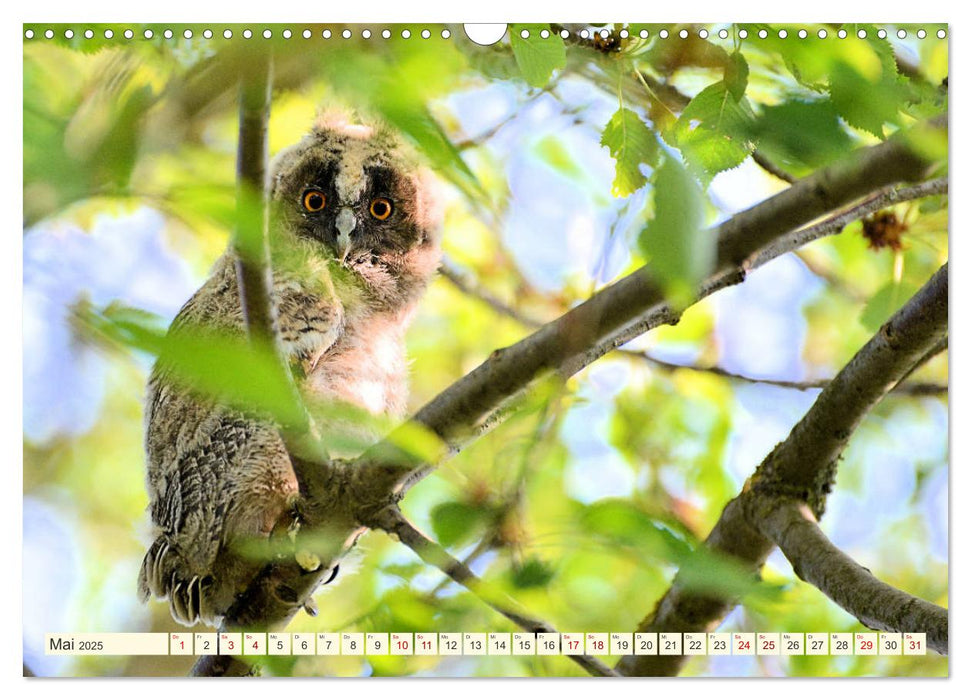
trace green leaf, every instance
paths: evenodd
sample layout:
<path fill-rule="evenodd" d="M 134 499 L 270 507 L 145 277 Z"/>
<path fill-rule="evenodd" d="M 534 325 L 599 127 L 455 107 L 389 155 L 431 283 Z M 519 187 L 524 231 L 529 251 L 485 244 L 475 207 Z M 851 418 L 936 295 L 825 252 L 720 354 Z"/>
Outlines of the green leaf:
<path fill-rule="evenodd" d="M 736 102 L 740 101 L 744 96 L 747 85 L 749 70 L 748 64 L 740 51 L 737 51 L 730 56 L 730 62 L 726 65 L 724 73 L 724 81 L 725 85 L 732 97 Z"/>
<path fill-rule="evenodd" d="M 754 117 L 747 100 L 736 101 L 724 81 L 720 81 L 706 88 L 691 100 L 669 132 L 668 140 L 680 149 L 689 168 L 706 185 L 717 173 L 739 166 L 756 148 L 751 136 Z"/>
<path fill-rule="evenodd" d="M 763 108 L 762 113 L 756 120 L 753 131 L 759 142 L 760 149 L 784 167 L 802 174 L 823 166 L 844 155 L 853 147 L 853 141 L 841 124 L 836 110 L 828 100 L 809 101 L 791 101 Z"/>
<path fill-rule="evenodd" d="M 529 558 L 520 565 L 514 568 L 511 573 L 511 580 L 514 587 L 521 589 L 538 588 L 546 585 L 554 578 L 554 572 L 550 566 L 544 562 L 536 558 Z"/>
<path fill-rule="evenodd" d="M 407 99 L 388 98 L 384 100 L 375 99 L 372 104 L 377 107 L 384 118 L 408 137 L 429 160 L 436 171 L 443 174 L 471 198 L 485 198 L 484 190 L 456 148 L 444 132 L 441 126 L 424 105 Z"/>
<path fill-rule="evenodd" d="M 439 542 L 443 546 L 448 547 L 466 540 L 473 532 L 486 524 L 493 517 L 493 510 L 458 501 L 451 501 L 440 504 L 433 509 L 430 514 L 432 526 Z"/>
<path fill-rule="evenodd" d="M 270 349 L 253 345 L 244 335 L 201 326 L 179 325 L 166 334 L 160 329 L 157 316 L 112 303 L 102 312 L 84 305 L 76 309 L 76 320 L 91 337 L 159 356 L 161 365 L 176 379 L 193 390 L 239 410 L 266 414 L 283 424 L 292 424 L 301 419 L 303 407 L 296 403 L 274 353 Z M 239 381 L 239 377 L 248 377 L 246 382 Z"/>
<path fill-rule="evenodd" d="M 868 330 L 874 333 L 908 300 L 918 291 L 919 285 L 903 280 L 899 282 L 890 282 L 880 289 L 867 303 L 860 317 L 861 324 Z"/>
<path fill-rule="evenodd" d="M 568 150 L 560 139 L 552 135 L 548 135 L 541 139 L 535 146 L 536 155 L 543 161 L 555 170 L 565 176 L 577 181 L 584 181 L 585 173 L 581 165 Z"/>
<path fill-rule="evenodd" d="M 640 236 L 641 251 L 649 258 L 652 271 L 660 280 L 670 297 L 681 299 L 692 296 L 695 286 L 713 269 L 716 239 L 703 230 L 703 197 L 698 185 L 676 158 L 668 156 L 658 169 L 654 181 L 654 216 Z"/>
<path fill-rule="evenodd" d="M 464 68 L 464 59 L 452 43 L 431 45 L 413 42 L 394 42 L 389 47 L 389 54 L 356 51 L 346 47 L 324 52 L 319 64 L 322 73 L 342 97 L 367 114 L 376 114 L 402 133 L 429 161 L 433 168 L 457 187 L 472 201 L 488 201 L 487 194 L 427 106 L 430 101 L 454 88 Z"/>
<path fill-rule="evenodd" d="M 885 123 L 898 123 L 898 112 L 903 103 L 903 92 L 895 81 L 886 79 L 886 73 L 882 73 L 876 79 L 865 76 L 853 66 L 847 63 L 839 62 L 833 68 L 830 80 L 830 90 L 832 102 L 842 117 L 851 125 L 865 130 L 880 137 L 884 136 L 883 127 Z"/>
<path fill-rule="evenodd" d="M 628 196 L 644 185 L 647 179 L 640 169 L 641 164 L 656 167 L 659 154 L 659 147 L 654 134 L 635 112 L 625 108 L 617 110 L 605 126 L 600 144 L 609 148 L 611 156 L 616 160 L 616 173 L 612 189 L 613 194 L 618 197 Z"/>
<path fill-rule="evenodd" d="M 548 84 L 554 70 L 562 69 L 566 64 L 566 55 L 565 44 L 559 35 L 551 32 L 546 40 L 539 35 L 544 25 L 526 25 L 519 24 L 510 26 L 510 41 L 517 64 L 527 83 L 534 87 L 543 88 Z M 523 39 L 521 32 L 525 29 L 530 35 Z"/>
<path fill-rule="evenodd" d="M 777 38 L 777 31 L 770 32 L 766 40 L 760 42 L 759 47 L 778 52 L 796 79 L 802 84 L 818 92 L 828 91 L 839 114 L 851 125 L 882 137 L 884 123 L 899 123 L 898 113 L 908 102 L 910 93 L 909 82 L 898 74 L 893 49 L 889 41 L 876 36 L 877 28 L 869 25 L 854 25 L 854 30 L 863 29 L 868 35 L 866 40 L 825 41 L 825 48 L 818 42 Z M 801 27 L 794 27 L 786 30 L 793 34 Z"/>
<path fill-rule="evenodd" d="M 621 546 L 631 547 L 648 555 L 652 555 L 663 560 L 677 563 L 689 556 L 693 550 L 692 544 L 662 521 L 646 513 L 633 504 L 619 500 L 609 499 L 590 504 L 582 515 L 581 522 L 586 531 L 607 539 Z"/>
<path fill-rule="evenodd" d="M 739 598 L 751 596 L 764 601 L 777 599 L 782 592 L 782 588 L 762 582 L 758 577 L 737 561 L 725 555 L 703 547 L 699 547 L 681 563 L 678 573 L 678 583 L 686 589 L 696 593 L 731 598 Z"/>

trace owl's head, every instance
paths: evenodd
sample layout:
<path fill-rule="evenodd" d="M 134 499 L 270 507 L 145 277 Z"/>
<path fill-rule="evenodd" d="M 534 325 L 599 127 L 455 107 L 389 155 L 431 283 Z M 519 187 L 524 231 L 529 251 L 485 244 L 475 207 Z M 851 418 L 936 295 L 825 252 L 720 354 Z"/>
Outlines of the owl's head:
<path fill-rule="evenodd" d="M 436 269 L 439 258 L 440 213 L 433 192 L 433 179 L 389 128 L 378 125 L 355 124 L 340 116 L 324 115 L 303 140 L 277 155 L 270 173 L 270 189 L 276 233 L 295 246 L 319 252 L 340 267 L 353 273 L 364 288 L 377 298 L 392 304 L 420 293 Z"/>

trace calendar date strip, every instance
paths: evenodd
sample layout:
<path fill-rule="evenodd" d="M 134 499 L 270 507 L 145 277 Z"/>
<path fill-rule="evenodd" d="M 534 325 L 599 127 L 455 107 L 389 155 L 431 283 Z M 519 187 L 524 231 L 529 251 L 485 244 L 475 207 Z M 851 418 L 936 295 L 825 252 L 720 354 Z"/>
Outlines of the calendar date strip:
<path fill-rule="evenodd" d="M 45 654 L 51 656 L 196 656 L 235 660 L 250 667 L 259 662 L 255 657 L 278 656 L 561 656 L 591 660 L 599 667 L 609 668 L 595 656 L 780 656 L 922 656 L 927 654 L 928 641 L 925 633 L 849 632 L 730 632 L 696 633 L 665 632 L 655 633 L 605 632 L 565 633 L 543 631 L 539 632 L 442 633 L 426 632 L 215 632 L 46 634 Z"/>

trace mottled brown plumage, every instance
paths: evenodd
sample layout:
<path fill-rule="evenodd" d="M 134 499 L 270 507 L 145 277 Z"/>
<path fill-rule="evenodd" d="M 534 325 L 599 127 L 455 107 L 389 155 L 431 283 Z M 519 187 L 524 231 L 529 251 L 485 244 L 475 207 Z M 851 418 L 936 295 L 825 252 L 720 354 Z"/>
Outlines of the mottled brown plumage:
<path fill-rule="evenodd" d="M 315 397 L 351 403 L 375 414 L 402 414 L 406 398 L 405 331 L 423 291 L 438 265 L 437 215 L 425 176 L 394 136 L 384 129 L 323 118 L 306 138 L 278 155 L 271 170 L 271 248 L 274 304 L 280 338 L 306 392 Z M 288 517 L 297 493 L 296 479 L 277 427 L 272 422 L 228 407 L 175 379 L 164 354 L 153 370 L 148 386 L 146 433 L 150 510 L 157 537 L 144 558 L 138 584 L 140 597 L 168 598 L 173 617 L 182 624 L 217 623 L 261 566 L 259 559 L 241 553 L 250 544 L 263 540 Z M 228 251 L 216 264 L 210 278 L 179 312 L 169 334 L 215 332 L 243 337 L 244 331 L 233 254 Z"/>

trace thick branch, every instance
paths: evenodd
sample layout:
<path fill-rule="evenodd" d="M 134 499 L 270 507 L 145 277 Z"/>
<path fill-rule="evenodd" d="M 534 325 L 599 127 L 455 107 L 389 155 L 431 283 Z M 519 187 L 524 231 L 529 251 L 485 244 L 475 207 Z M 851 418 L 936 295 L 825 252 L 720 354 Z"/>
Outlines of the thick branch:
<path fill-rule="evenodd" d="M 453 580 L 468 589 L 489 606 L 527 632 L 538 633 L 556 631 L 552 626 L 516 609 L 512 601 L 506 602 L 498 601 L 495 596 L 490 594 L 482 581 L 463 563 L 454 558 L 439 544 L 428 538 L 406 519 L 396 507 L 389 507 L 377 515 L 371 526 L 396 536 L 401 542 L 410 548 L 426 563 L 439 569 Z M 599 676 L 614 676 L 618 674 L 594 657 L 583 655 L 570 655 L 570 658 L 592 675 Z"/>
<path fill-rule="evenodd" d="M 567 377 L 653 327 L 676 322 L 681 314 L 666 305 L 646 266 L 600 291 L 582 304 L 507 349 L 496 350 L 488 360 L 437 396 L 414 416 L 414 420 L 454 445 L 476 429 L 477 424 L 495 412 L 504 401 L 522 391 L 538 374 L 555 369 Z M 820 237 L 838 232 L 848 223 L 895 200 L 900 191 L 886 187 L 888 180 L 894 183 L 905 169 L 901 167 L 880 169 L 890 155 L 908 151 L 894 140 L 853 154 L 849 161 L 821 170 L 785 192 L 731 218 L 711 233 L 719 239 L 719 257 L 714 275 L 702 287 L 699 298 L 743 280 L 746 271 Z M 391 491 L 416 482 L 431 468 L 405 460 L 396 465 L 388 465 L 386 455 L 397 453 L 387 444 L 380 444 L 363 457 L 372 461 L 367 476 L 369 484 L 381 484 Z M 793 230 L 794 222 L 809 222 L 827 210 L 854 200 L 868 184 L 879 191 L 861 203 L 814 226 Z M 924 196 L 946 190 L 946 182 L 937 180 L 917 186 L 923 194 L 914 195 L 914 188 L 906 188 L 909 196 Z M 916 178 L 925 168 L 909 154 L 903 158 L 914 167 L 908 175 Z M 798 190 L 806 199 L 783 195 Z M 739 221 L 747 222 L 748 229 L 743 229 Z M 741 254 L 741 263 L 731 262 Z"/>
<path fill-rule="evenodd" d="M 777 544 L 790 562 L 799 578 L 813 585 L 870 629 L 896 632 L 926 631 L 928 647 L 946 656 L 948 652 L 948 610 L 910 595 L 879 580 L 867 569 L 858 564 L 830 541 L 818 526 L 815 517 L 805 504 L 790 500 L 765 498 L 753 507 L 753 519 L 764 536 Z"/>
<path fill-rule="evenodd" d="M 872 147 L 798 181 L 788 188 L 758 205 L 731 218 L 720 227 L 718 233 L 718 260 L 721 265 L 741 264 L 784 232 L 794 230 L 817 217 L 866 195 L 883 186 L 897 182 L 919 180 L 926 170 L 928 164 L 900 140 L 890 140 L 878 146 Z"/>
<path fill-rule="evenodd" d="M 865 199 L 861 203 L 798 232 L 787 240 L 785 246 L 773 246 L 771 257 L 761 253 L 751 267 L 760 266 L 796 245 L 802 246 L 821 237 L 838 233 L 851 223 L 894 204 L 948 193 L 947 178 L 940 178 L 913 186 L 900 188 L 891 187 Z M 523 312 L 495 296 L 470 275 L 444 262 L 439 272 L 460 291 L 485 303 L 497 313 L 512 319 L 528 328 L 540 328 L 546 323 Z M 629 357 L 641 359 L 667 370 L 683 369 L 715 374 L 734 381 L 775 386 L 802 391 L 825 388 L 831 380 L 800 381 L 760 378 L 735 373 L 716 366 L 705 366 L 671 363 L 660 359 L 647 352 L 619 349 L 619 353 Z M 901 383 L 894 388 L 894 392 L 914 396 L 925 396 L 947 394 L 948 386 L 932 383 Z M 701 298 L 717 290 L 723 286 L 712 286 L 703 290 Z M 628 337 L 640 334 L 651 328 L 639 329 Z M 725 282 L 734 281 L 726 277 Z"/>
<path fill-rule="evenodd" d="M 742 493 L 727 505 L 705 543 L 710 549 L 733 556 L 755 576 L 774 546 L 753 524 L 751 508 L 760 498 L 785 496 L 807 502 L 816 513 L 822 512 L 835 475 L 837 460 L 859 422 L 895 384 L 908 375 L 915 365 L 925 361 L 947 333 L 947 268 L 945 264 L 880 330 L 836 376 L 784 442 L 780 443 L 760 465 Z M 638 627 L 638 631 L 664 631 L 699 632 L 714 629 L 736 604 L 734 600 L 693 594 L 676 577 L 671 587 L 652 612 Z M 618 670 L 624 675 L 677 675 L 686 657 L 664 656 L 629 656 L 619 661 Z M 908 629 L 912 632 L 926 631 L 921 629 Z"/>
<path fill-rule="evenodd" d="M 835 479 L 836 463 L 851 434 L 869 410 L 917 365 L 928 358 L 930 351 L 942 344 L 947 334 L 948 310 L 948 267 L 946 263 L 879 331 L 850 361 L 819 396 L 810 411 L 793 429 L 786 441 L 776 448 L 759 468 L 753 481 L 753 488 L 787 494 L 808 502 L 818 515 L 823 511 L 826 497 Z"/>

